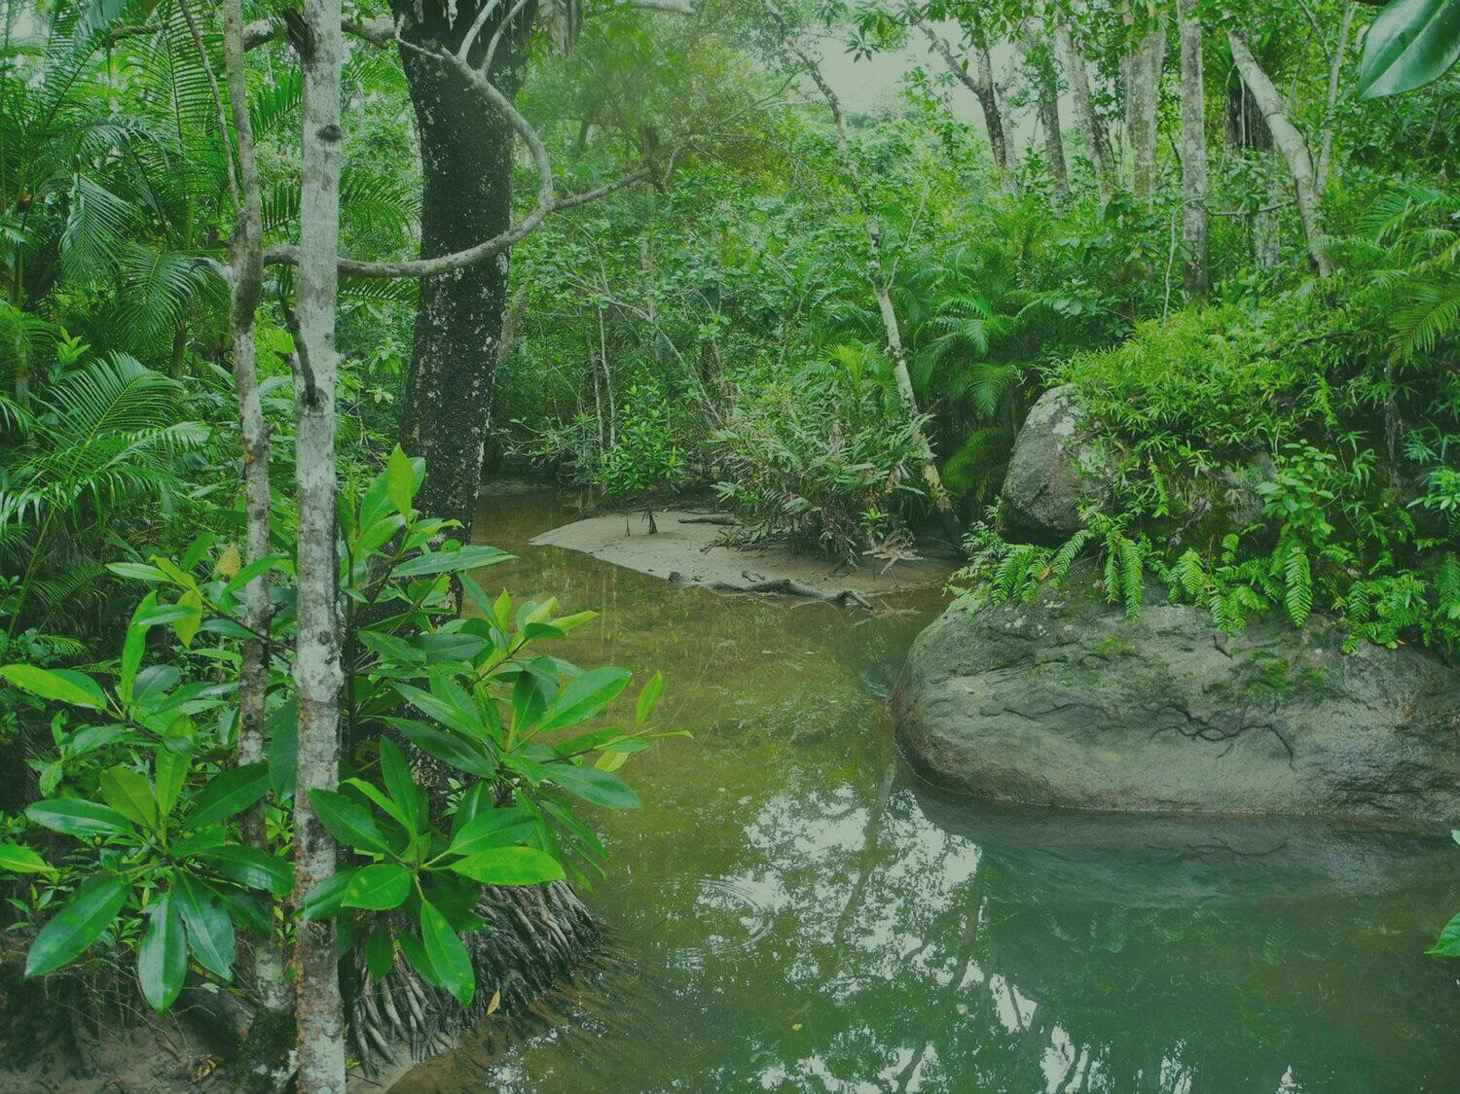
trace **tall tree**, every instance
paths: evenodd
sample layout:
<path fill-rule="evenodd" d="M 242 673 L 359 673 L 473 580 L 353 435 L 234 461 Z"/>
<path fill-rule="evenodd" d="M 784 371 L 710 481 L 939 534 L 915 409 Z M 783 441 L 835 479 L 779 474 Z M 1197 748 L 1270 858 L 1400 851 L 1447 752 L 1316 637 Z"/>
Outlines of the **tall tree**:
<path fill-rule="evenodd" d="M 525 45 L 538 9 L 536 0 L 512 4 L 481 0 L 459 4 L 442 0 L 392 0 L 401 36 L 401 60 L 408 81 L 420 139 L 422 176 L 421 257 L 427 259 L 458 252 L 504 233 L 511 224 L 515 133 L 502 113 L 484 109 L 479 94 L 457 69 L 444 66 L 405 43 L 436 52 L 458 53 L 469 33 L 473 38 L 464 60 L 473 67 L 485 67 L 487 76 L 508 98 L 516 95 L 525 74 Z M 406 452 L 426 459 L 427 477 L 416 503 L 426 513 L 472 525 L 480 479 L 510 272 L 510 252 L 505 250 L 494 259 L 422 278 L 400 426 L 400 441 Z"/>
<path fill-rule="evenodd" d="M 1130 170 L 1132 189 L 1138 199 L 1149 202 L 1154 196 L 1158 176 L 1157 163 L 1158 111 L 1167 40 L 1163 13 L 1154 9 L 1142 19 L 1138 31 L 1128 5 L 1126 11 L 1133 38 L 1126 61 L 1126 126 L 1131 165 Z"/>
<path fill-rule="evenodd" d="M 956 56 L 947 40 L 924 22 L 919 21 L 916 25 L 938 54 L 952 75 L 974 94 L 979 101 L 990 143 L 991 154 L 1001 178 L 1007 186 L 1010 176 L 1006 137 L 992 73 L 992 65 L 987 43 L 980 28 L 970 28 L 968 34 L 968 48 L 972 51 L 975 64 L 974 72 L 970 72 L 966 61 L 962 61 Z"/>
<path fill-rule="evenodd" d="M 1229 29 L 1228 38 L 1234 61 L 1244 84 L 1252 94 L 1276 146 L 1284 158 L 1292 183 L 1306 246 L 1320 276 L 1327 278 L 1333 270 L 1324 241 L 1316 178 L 1310 153 L 1304 137 L 1289 118 L 1284 100 L 1237 31 Z"/>
<path fill-rule="evenodd" d="M 1181 167 L 1183 188 L 1183 236 L 1186 252 L 1185 285 L 1188 298 L 1202 299 L 1209 293 L 1208 248 L 1208 213 L 1207 209 L 1208 169 L 1205 130 L 1205 105 L 1203 79 L 1203 30 L 1197 11 L 1197 0 L 1178 0 L 1178 30 L 1180 62 Z"/>
<path fill-rule="evenodd" d="M 302 17 L 289 19 L 290 38 L 301 59 L 303 76 L 300 213 L 294 367 L 296 492 L 298 515 L 295 679 L 297 703 L 297 772 L 294 811 L 294 873 L 296 900 L 335 874 L 338 848 L 313 811 L 312 791 L 337 789 L 341 748 L 339 698 L 343 682 L 338 594 L 335 430 L 338 357 L 335 341 L 338 288 L 340 186 L 344 160 L 341 91 L 344 55 L 341 0 L 306 0 Z M 344 1023 L 334 919 L 300 922 L 295 941 L 296 1018 L 298 1033 L 298 1086 L 308 1094 L 343 1094 L 345 1087 Z"/>
<path fill-rule="evenodd" d="M 844 110 L 840 98 L 825 77 L 817 60 L 800 44 L 773 0 L 761 0 L 781 40 L 781 47 L 817 88 L 831 112 L 840 167 L 848 188 L 861 214 L 868 247 L 868 276 L 878 308 L 898 394 L 904 409 L 913 423 L 913 432 L 922 457 L 922 471 L 927 487 L 939 510 L 946 514 L 951 512 L 951 501 L 941 479 L 932 447 L 923 428 L 917 422 L 920 412 L 908 365 L 905 343 L 891 295 L 891 280 L 884 258 L 885 237 L 882 222 L 869 200 L 859 164 L 852 146 Z"/>
<path fill-rule="evenodd" d="M 1046 166 L 1051 178 L 1057 204 L 1068 200 L 1069 188 L 1063 137 L 1058 108 L 1059 96 L 1058 74 L 1051 42 L 1042 40 L 1045 23 L 1041 20 L 1030 19 L 1021 29 L 1020 42 L 1034 76 L 1039 116 L 1044 136 Z"/>
<path fill-rule="evenodd" d="M 1090 157 L 1098 189 L 1102 202 L 1108 199 L 1113 189 L 1114 159 L 1104 127 L 1095 111 L 1087 66 L 1082 46 L 1071 32 L 1067 18 L 1060 16 L 1055 20 L 1055 39 L 1062 57 L 1076 124 Z"/>

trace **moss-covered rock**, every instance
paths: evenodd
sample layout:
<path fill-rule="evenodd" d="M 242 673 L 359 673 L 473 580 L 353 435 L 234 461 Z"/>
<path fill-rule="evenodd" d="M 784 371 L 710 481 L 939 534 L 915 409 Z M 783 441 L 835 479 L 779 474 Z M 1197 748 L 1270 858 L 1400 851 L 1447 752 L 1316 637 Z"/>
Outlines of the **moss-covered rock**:
<path fill-rule="evenodd" d="M 1152 586 L 1138 621 L 1129 621 L 1106 605 L 1091 567 L 1079 564 L 1060 588 L 1044 588 L 1036 600 L 971 611 L 953 607 L 916 639 L 894 694 L 892 707 L 899 743 L 912 765 L 936 784 L 992 800 L 1124 811 L 1344 815 L 1431 821 L 1460 821 L 1460 680 L 1454 670 L 1418 651 L 1365 647 L 1345 656 L 1342 628 L 1317 618 L 1300 632 L 1273 616 L 1258 616 L 1235 638 L 1214 631 L 1204 609 L 1171 604 Z"/>

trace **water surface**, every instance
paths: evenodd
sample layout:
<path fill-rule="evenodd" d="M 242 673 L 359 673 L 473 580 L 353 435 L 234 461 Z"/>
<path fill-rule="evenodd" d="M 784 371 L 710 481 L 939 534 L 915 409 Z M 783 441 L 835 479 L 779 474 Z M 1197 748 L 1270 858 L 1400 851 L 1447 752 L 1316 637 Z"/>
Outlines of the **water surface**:
<path fill-rule="evenodd" d="M 406 1079 L 401 1090 L 579 1094 L 673 1091 L 1201 1092 L 1448 1092 L 1460 1089 L 1460 967 L 1421 955 L 1460 900 L 1460 853 L 1446 841 L 1300 822 L 1133 819 L 982 807 L 935 793 L 915 780 L 895 754 L 884 702 L 912 638 L 942 607 L 932 592 L 875 615 L 785 598 L 732 597 L 678 587 L 557 549 L 527 548 L 528 538 L 573 516 L 569 500 L 541 493 L 487 499 L 477 519 L 478 537 L 522 556 L 482 575 L 488 586 L 604 613 L 557 652 L 583 665 L 614 663 L 669 682 L 656 718 L 695 737 L 661 743 L 624 770 L 645 799 L 642 811 L 595 817 L 613 856 L 610 874 L 586 899 L 611 930 L 608 958 L 551 1004 L 553 1026 L 503 1045 L 500 1019 Z"/>

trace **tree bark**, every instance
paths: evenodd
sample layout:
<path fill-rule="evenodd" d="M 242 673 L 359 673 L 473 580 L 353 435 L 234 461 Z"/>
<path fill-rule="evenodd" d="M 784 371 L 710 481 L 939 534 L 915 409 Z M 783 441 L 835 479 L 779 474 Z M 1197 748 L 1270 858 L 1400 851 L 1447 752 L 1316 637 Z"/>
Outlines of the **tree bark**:
<path fill-rule="evenodd" d="M 1197 14 L 1197 0 L 1178 0 L 1178 26 L 1181 84 L 1181 162 L 1183 189 L 1183 236 L 1186 252 L 1185 285 L 1188 299 L 1202 300 L 1209 294 L 1207 197 L 1208 189 L 1208 168 L 1206 147 L 1203 72 L 1203 30 Z"/>
<path fill-rule="evenodd" d="M 294 366 L 298 527 L 296 684 L 298 733 L 297 775 L 294 814 L 296 901 L 336 872 L 337 847 L 312 810 L 311 791 L 337 789 L 340 757 L 341 632 L 337 584 L 337 473 L 335 463 L 337 352 L 335 343 L 340 187 L 343 159 L 341 78 L 344 55 L 340 0 L 306 0 L 302 20 L 295 19 L 292 35 L 303 65 L 300 231 Z M 344 1023 L 334 920 L 301 921 L 296 928 L 295 955 L 298 1087 L 304 1094 L 343 1094 L 345 1087 Z"/>
<path fill-rule="evenodd" d="M 235 390 L 238 398 L 243 459 L 245 526 L 244 564 L 254 563 L 270 554 L 270 510 L 269 431 L 262 409 L 257 373 L 254 334 L 256 312 L 263 284 L 263 240 L 261 188 L 247 95 L 242 0 L 227 0 L 224 15 L 226 81 L 237 149 L 239 206 L 230 247 L 230 331 Z M 247 764 L 264 759 L 270 613 L 266 575 L 258 575 L 244 586 L 244 625 L 251 633 L 242 646 L 239 703 L 238 763 Z M 250 952 L 251 973 L 260 1006 L 266 1011 L 284 1013 L 289 1005 L 278 944 L 274 938 L 257 939 Z M 262 849 L 267 845 L 263 802 L 249 809 L 243 819 L 244 839 L 249 845 Z"/>
<path fill-rule="evenodd" d="M 1316 171 L 1315 192 L 1320 199 L 1326 188 L 1332 160 L 1332 153 L 1335 111 L 1342 70 L 1346 62 L 1350 30 L 1357 8 L 1357 4 L 1351 0 L 1346 5 L 1342 16 L 1336 48 L 1329 60 L 1329 71 L 1319 155 Z"/>
<path fill-rule="evenodd" d="M 1157 182 L 1156 154 L 1158 131 L 1158 111 L 1166 45 L 1166 29 L 1163 19 L 1158 15 L 1149 19 L 1148 25 L 1139 38 L 1128 64 L 1126 107 L 1128 140 L 1130 144 L 1132 189 L 1137 199 L 1148 202 L 1153 198 Z"/>
<path fill-rule="evenodd" d="M 1283 99 L 1236 31 L 1228 31 L 1228 38 L 1235 63 L 1244 82 L 1261 111 L 1274 143 L 1282 154 L 1292 180 L 1301 224 L 1307 248 L 1321 278 L 1330 276 L 1332 267 L 1325 248 L 1315 175 L 1308 147 L 1302 135 L 1288 118 Z"/>
<path fill-rule="evenodd" d="M 1009 170 L 1006 140 L 992 76 L 992 65 L 986 46 L 979 35 L 973 46 L 976 64 L 977 76 L 970 74 L 965 64 L 956 57 L 948 43 L 925 24 L 918 23 L 919 28 L 938 53 L 951 73 L 978 98 L 985 122 L 993 160 L 1002 180 L 1008 185 Z"/>
<path fill-rule="evenodd" d="M 461 521 L 461 539 L 470 537 L 480 482 L 510 271 L 508 251 L 490 260 L 421 280 L 412 352 L 399 426 L 403 450 L 426 459 L 426 478 L 415 504 L 427 515 Z M 509 229 L 512 214 L 513 130 L 507 119 L 486 107 L 479 95 L 460 74 L 406 48 L 400 51 L 420 134 L 422 165 L 421 258 L 431 258 L 464 250 Z M 396 15 L 404 18 L 401 37 L 430 49 L 457 50 L 482 5 L 463 6 L 452 22 L 440 2 L 425 3 L 417 20 L 414 0 L 397 0 Z M 520 82 L 522 31 L 510 29 L 503 34 L 488 77 L 506 94 L 512 95 Z M 480 65 L 496 25 L 487 24 L 469 61 Z M 530 26 L 531 11 L 518 16 L 522 27 Z"/>
<path fill-rule="evenodd" d="M 1113 158 L 1106 133 L 1095 112 L 1084 55 L 1066 23 L 1060 21 L 1055 24 L 1055 36 L 1064 60 L 1066 76 L 1073 105 L 1077 128 L 1089 153 L 1100 198 L 1103 204 L 1110 197 L 1112 190 Z"/>
<path fill-rule="evenodd" d="M 1034 40 L 1032 34 L 1026 41 L 1026 55 L 1035 69 L 1038 95 L 1038 107 L 1045 138 L 1046 165 L 1054 188 L 1057 203 L 1065 203 L 1070 195 L 1062 132 L 1058 109 L 1058 77 L 1050 43 Z"/>

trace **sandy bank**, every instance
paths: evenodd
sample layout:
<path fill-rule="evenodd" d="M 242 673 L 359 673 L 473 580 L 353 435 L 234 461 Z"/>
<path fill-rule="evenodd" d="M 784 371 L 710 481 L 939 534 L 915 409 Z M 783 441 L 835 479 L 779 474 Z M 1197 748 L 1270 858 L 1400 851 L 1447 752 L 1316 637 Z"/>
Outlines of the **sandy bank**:
<path fill-rule="evenodd" d="M 899 561 L 882 573 L 886 560 L 869 558 L 866 565 L 848 572 L 813 556 L 794 555 L 776 546 L 744 550 L 718 545 L 725 518 L 706 512 L 670 509 L 653 513 L 658 534 L 650 534 L 647 518 L 641 513 L 601 515 L 581 520 L 539 535 L 530 542 L 537 546 L 552 546 L 582 552 L 611 563 L 668 580 L 729 591 L 782 592 L 860 603 L 885 595 L 942 585 L 953 568 L 947 561 L 924 559 Z"/>

